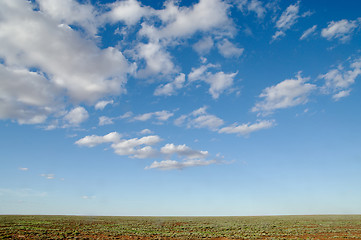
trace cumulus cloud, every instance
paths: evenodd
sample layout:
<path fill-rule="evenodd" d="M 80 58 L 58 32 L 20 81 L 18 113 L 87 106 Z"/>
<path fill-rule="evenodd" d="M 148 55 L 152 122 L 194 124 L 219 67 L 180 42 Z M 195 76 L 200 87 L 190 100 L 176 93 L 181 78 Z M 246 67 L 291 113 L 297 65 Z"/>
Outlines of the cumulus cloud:
<path fill-rule="evenodd" d="M 88 3 L 86 4 L 81 4 L 74 0 L 37 0 L 36 2 L 38 3 L 41 11 L 51 18 L 59 22 L 64 23 L 68 25 L 72 24 L 73 25 L 77 25 L 81 27 L 91 34 L 96 34 L 99 23 L 97 16 L 98 15 L 96 11 L 92 5 Z"/>
<path fill-rule="evenodd" d="M 166 96 L 170 96 L 175 94 L 177 90 L 183 88 L 185 81 L 185 74 L 181 73 L 172 81 L 164 85 L 162 85 L 158 86 L 154 92 L 154 95 L 157 96 L 165 95 Z"/>
<path fill-rule="evenodd" d="M 115 102 L 112 100 L 108 100 L 110 101 L 100 101 L 95 104 L 94 108 L 97 110 L 103 110 L 107 105 L 112 104 Z"/>
<path fill-rule="evenodd" d="M 345 42 L 349 40 L 356 29 L 360 27 L 361 22 L 361 18 L 356 19 L 358 20 L 348 20 L 344 19 L 339 21 L 332 21 L 328 24 L 327 28 L 322 29 L 321 34 L 321 36 L 329 40 L 337 39 L 341 41 L 341 42 Z"/>
<path fill-rule="evenodd" d="M 89 115 L 85 108 L 79 106 L 73 109 L 64 116 L 64 120 L 70 125 L 77 126 L 81 123 L 88 119 Z"/>
<path fill-rule="evenodd" d="M 202 65 L 201 67 L 197 68 L 192 68 L 192 70 L 188 75 L 188 79 L 190 82 L 197 81 L 201 81 L 205 82 L 210 85 L 209 92 L 211 95 L 213 99 L 218 99 L 221 93 L 223 93 L 225 90 L 230 88 L 233 84 L 234 78 L 238 73 L 239 72 L 231 73 L 225 73 L 222 71 L 214 73 L 211 72 L 207 69 L 211 68 L 216 67 L 216 65 L 210 64 L 206 65 Z"/>
<path fill-rule="evenodd" d="M 154 112 L 146 113 L 139 115 L 133 117 L 132 120 L 141 121 L 146 121 L 152 118 L 154 118 L 158 120 L 159 121 L 166 121 L 175 114 L 168 111 L 164 110 L 161 111 L 158 111 Z"/>
<path fill-rule="evenodd" d="M 111 146 L 114 150 L 115 153 L 119 155 L 124 155 L 128 156 L 132 158 L 151 158 L 156 156 L 157 155 L 157 151 L 150 146 L 158 143 L 162 140 L 159 136 L 153 135 L 150 136 L 146 136 L 141 138 L 135 138 L 127 140 L 121 140 L 118 142 L 113 143 Z"/>
<path fill-rule="evenodd" d="M 242 135 L 246 136 L 253 132 L 258 131 L 263 129 L 267 129 L 272 127 L 275 125 L 275 121 L 273 120 L 263 120 L 252 124 L 248 123 L 244 124 L 235 124 L 225 127 L 222 128 L 217 132 L 222 133 L 233 134 Z"/>
<path fill-rule="evenodd" d="M 172 61 L 172 57 L 164 48 L 160 43 L 154 42 L 150 42 L 148 43 L 139 43 L 135 49 L 135 53 L 133 55 L 136 59 L 141 60 L 139 59 L 144 59 L 146 63 L 146 66 L 138 71 L 136 75 L 140 78 L 145 78 L 149 76 L 158 74 L 167 75 L 176 72 L 176 68 Z"/>
<path fill-rule="evenodd" d="M 321 91 L 326 94 L 333 94 L 332 98 L 337 101 L 338 100 L 349 95 L 351 91 L 351 87 L 354 83 L 357 77 L 361 75 L 361 58 L 349 62 L 351 63 L 348 69 L 346 69 L 341 65 L 334 69 L 329 70 L 326 74 L 321 75 L 318 77 L 325 80 L 325 84 L 321 87 Z"/>
<path fill-rule="evenodd" d="M 119 21 L 124 22 L 128 25 L 133 25 L 139 22 L 142 17 L 152 16 L 156 12 L 151 8 L 146 6 L 142 6 L 141 3 L 135 0 L 123 0 L 121 1 L 115 1 L 115 2 L 108 5 L 108 6 L 111 10 L 104 15 L 103 17 L 107 19 L 109 21 L 114 23 L 119 22 Z"/>
<path fill-rule="evenodd" d="M 286 31 L 290 29 L 297 21 L 300 16 L 299 15 L 299 7 L 300 1 L 299 1 L 294 4 L 292 4 L 289 6 L 287 8 L 281 15 L 277 21 L 276 23 L 276 27 L 278 30 L 272 37 L 273 40 L 275 40 L 282 36 L 284 36 Z"/>
<path fill-rule="evenodd" d="M 167 144 L 161 148 L 160 152 L 166 155 L 168 155 L 170 156 L 174 154 L 178 154 L 177 155 L 186 157 L 188 159 L 206 158 L 208 155 L 208 151 L 200 151 L 194 150 L 184 144 L 182 145 Z"/>
<path fill-rule="evenodd" d="M 132 69 L 123 55 L 118 49 L 111 47 L 100 49 L 97 45 L 95 38 L 89 35 L 96 34 L 99 23 L 98 14 L 90 3 L 82 4 L 73 0 L 40 0 L 35 2 L 20 0 L 6 0 L 0 2 L 0 46 L 0 56 L 1 60 L 0 67 L 0 76 L 3 80 L 0 89 L 1 100 L 0 105 L 0 118 L 17 120 L 21 124 L 37 124 L 45 122 L 50 116 L 59 117 L 69 103 L 78 104 L 82 102 L 93 104 L 101 98 L 110 95 L 124 94 L 127 75 Z M 37 3 L 39 8 L 35 8 Z M 6 94 L 1 93 L 6 90 Z"/>
<path fill-rule="evenodd" d="M 217 44 L 218 49 L 221 54 L 225 57 L 227 58 L 234 57 L 239 57 L 243 54 L 244 48 L 239 48 L 237 47 L 227 39 L 223 39 L 222 41 Z"/>
<path fill-rule="evenodd" d="M 300 38 L 300 40 L 303 40 L 307 38 L 313 34 L 315 33 L 317 26 L 318 25 L 316 25 L 312 26 L 313 27 L 307 29 L 302 35 Z"/>
<path fill-rule="evenodd" d="M 151 135 L 139 138 L 123 139 L 121 135 L 117 132 L 113 132 L 103 136 L 93 135 L 83 137 L 74 143 L 79 146 L 92 147 L 105 143 L 110 143 L 112 148 L 116 154 L 123 156 L 127 156 L 130 158 L 138 158 L 142 159 L 149 158 L 161 158 L 168 159 L 160 162 L 162 163 L 167 162 L 170 157 L 176 157 L 181 159 L 180 166 L 187 167 L 208 165 L 216 162 L 213 160 L 205 160 L 209 155 L 208 151 L 203 151 L 195 150 L 184 144 L 182 145 L 176 145 L 172 143 L 165 144 L 162 148 L 159 149 L 152 147 L 163 140 L 157 135 Z M 155 163 L 152 167 L 148 167 L 145 169 L 156 168 L 160 168 L 154 166 L 158 165 Z M 142 133 L 149 133 L 151 130 L 145 129 Z M 179 169 L 180 167 L 168 168 L 167 169 Z"/>
<path fill-rule="evenodd" d="M 204 55 L 208 53 L 212 48 L 214 46 L 214 42 L 212 38 L 213 37 L 208 36 L 201 39 L 193 45 L 193 49 L 200 55 Z"/>
<path fill-rule="evenodd" d="M 102 97 L 111 94 L 119 94 L 125 91 L 124 87 L 129 66 L 127 61 L 119 50 L 111 47 L 104 49 L 99 49 L 94 42 L 86 39 L 78 32 L 72 29 L 63 22 L 53 18 L 48 14 L 44 14 L 40 11 L 33 11 L 33 5 L 29 1 L 15 0 L 7 0 L 1 2 L 0 7 L 1 22 L 0 27 L 1 36 L 0 37 L 0 55 L 4 59 L 6 66 L 20 66 L 25 69 L 35 67 L 41 72 L 45 73 L 49 78 L 51 84 L 58 88 L 63 89 L 65 94 L 70 97 L 72 101 L 82 101 L 93 102 Z"/>
<path fill-rule="evenodd" d="M 251 1 L 245 0 L 238 0 L 237 5 L 238 8 L 243 12 L 245 12 L 246 9 L 249 12 L 254 12 L 257 16 L 259 19 L 263 19 L 266 13 L 266 9 L 263 5 L 261 1 L 257 0 L 249 0 Z"/>
<path fill-rule="evenodd" d="M 152 134 L 153 132 L 149 129 L 144 129 L 140 131 L 139 134 L 143 135 Z"/>
<path fill-rule="evenodd" d="M 113 120 L 114 119 L 106 116 L 100 116 L 99 119 L 99 126 L 110 125 L 110 124 L 114 124 Z"/>
<path fill-rule="evenodd" d="M 296 79 L 287 79 L 273 86 L 265 88 L 259 97 L 265 99 L 259 102 L 252 108 L 252 112 L 260 112 L 264 115 L 270 114 L 275 110 L 279 109 L 292 107 L 298 105 L 307 103 L 308 97 L 312 91 L 316 89 L 316 85 L 308 83 L 309 78 L 302 78 L 301 73 L 297 73 Z"/>
<path fill-rule="evenodd" d="M 48 115 L 61 109 L 61 104 L 56 100 L 56 96 L 59 90 L 51 84 L 44 76 L 43 74 L 36 72 L 31 72 L 26 69 L 12 68 L 0 64 L 0 77 L 1 81 L 0 88 L 0 119 L 16 119 L 21 124 L 35 124 L 42 123 L 46 120 Z"/>
<path fill-rule="evenodd" d="M 199 160 L 193 159 L 195 160 L 188 160 L 180 162 L 180 161 L 171 160 L 155 161 L 149 166 L 148 166 L 145 168 L 146 170 L 151 169 L 170 170 L 175 170 L 175 169 L 179 170 L 190 167 L 205 166 L 217 163 L 217 161 L 215 160 L 211 160 L 197 159 Z"/>
<path fill-rule="evenodd" d="M 180 126 L 184 124 L 186 124 L 187 128 L 207 128 L 213 131 L 219 130 L 217 129 L 224 124 L 223 120 L 214 115 L 208 114 L 206 110 L 208 108 L 204 107 L 198 109 L 187 115 L 183 115 L 174 121 L 175 125 Z"/>
<path fill-rule="evenodd" d="M 103 143 L 112 143 L 119 142 L 122 135 L 116 132 L 112 132 L 108 134 L 103 136 L 99 136 L 95 135 L 85 136 L 85 137 L 80 139 L 74 143 L 80 146 L 93 147 Z"/>
<path fill-rule="evenodd" d="M 175 1 L 167 1 L 164 8 L 156 13 L 158 17 L 162 20 L 163 25 L 158 29 L 148 25 L 143 25 L 143 27 L 140 31 L 140 34 L 147 36 L 152 40 L 182 38 L 188 37 L 197 32 L 202 32 L 214 30 L 226 31 L 227 32 L 233 30 L 231 21 L 228 17 L 228 12 L 229 6 L 226 2 L 219 0 L 200 0 L 199 2 L 189 7 L 180 7 L 175 5 Z"/>

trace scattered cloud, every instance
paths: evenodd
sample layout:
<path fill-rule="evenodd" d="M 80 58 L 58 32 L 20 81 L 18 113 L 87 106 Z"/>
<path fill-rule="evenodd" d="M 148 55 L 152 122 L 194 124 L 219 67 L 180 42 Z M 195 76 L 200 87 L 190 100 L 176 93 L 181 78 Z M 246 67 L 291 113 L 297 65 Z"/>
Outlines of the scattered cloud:
<path fill-rule="evenodd" d="M 100 98 L 110 94 L 120 94 L 125 91 L 124 86 L 127 80 L 126 75 L 129 71 L 129 64 L 120 51 L 112 47 L 100 49 L 94 41 L 86 39 L 80 32 L 74 30 L 61 20 L 63 16 L 55 17 L 50 10 L 45 14 L 41 11 L 35 11 L 31 2 L 19 0 L 12 1 L 2 1 L 0 7 L 1 22 L 0 27 L 1 34 L 0 39 L 0 54 L 5 60 L 5 66 L 10 67 L 17 66 L 23 69 L 29 69 L 35 66 L 39 72 L 43 73 L 49 78 L 47 84 L 61 90 L 61 94 L 65 94 L 74 102 L 78 102 L 83 101 L 92 103 Z M 67 5 L 71 8 L 74 1 L 51 1 L 45 9 L 51 9 L 51 5 L 61 7 Z M 70 12 L 58 13 L 68 16 L 75 14 L 69 10 Z M 36 94 L 43 95 L 41 89 L 37 89 Z M 84 9 L 87 6 L 79 4 L 77 7 Z M 42 1 L 42 6 L 46 5 L 46 1 Z M 77 21 L 74 16 L 71 22 Z M 88 12 L 83 15 L 88 15 Z"/>
<path fill-rule="evenodd" d="M 114 119 L 106 116 L 100 116 L 99 119 L 99 126 L 109 125 L 114 124 L 113 120 Z"/>
<path fill-rule="evenodd" d="M 321 34 L 321 36 L 327 39 L 328 40 L 338 39 L 342 42 L 347 42 L 351 37 L 353 33 L 356 29 L 360 27 L 361 22 L 361 18 L 356 19 L 358 20 L 348 20 L 344 19 L 339 21 L 332 21 L 328 24 L 327 28 L 322 29 Z"/>
<path fill-rule="evenodd" d="M 238 0 L 237 5 L 238 8 L 243 12 L 245 12 L 246 9 L 249 12 L 254 12 L 257 16 L 257 18 L 262 19 L 264 18 L 266 13 L 266 9 L 263 5 L 261 1 L 257 0 Z"/>
<path fill-rule="evenodd" d="M 208 36 L 201 39 L 193 45 L 193 48 L 198 54 L 202 56 L 203 55 L 208 54 L 213 47 L 214 46 L 214 42 L 212 38 L 213 37 Z"/>
<path fill-rule="evenodd" d="M 197 68 L 192 68 L 192 70 L 188 75 L 188 79 L 190 82 L 197 81 L 202 81 L 210 85 L 209 92 L 211 95 L 213 99 L 218 99 L 221 93 L 223 93 L 225 90 L 230 88 L 233 84 L 234 78 L 238 73 L 239 72 L 229 73 L 225 73 L 222 71 L 214 73 L 211 72 L 207 69 L 217 67 L 217 65 L 209 64 L 207 65 L 202 65 L 201 67 Z"/>
<path fill-rule="evenodd" d="M 97 29 L 99 25 L 99 21 L 97 18 L 98 14 L 92 5 L 88 3 L 84 4 L 81 4 L 74 0 L 37 0 L 36 2 L 39 4 L 40 10 L 44 13 L 50 18 L 58 22 L 62 22 L 68 25 L 76 25 L 81 27 L 85 30 L 90 34 L 94 35 L 97 33 Z"/>
<path fill-rule="evenodd" d="M 316 25 L 312 26 L 311 28 L 309 28 L 305 31 L 304 32 L 300 38 L 300 40 L 303 40 L 307 38 L 313 34 L 315 33 L 317 26 L 318 25 Z"/>
<path fill-rule="evenodd" d="M 155 161 L 149 166 L 145 167 L 146 170 L 151 169 L 170 170 L 179 170 L 190 167 L 205 166 L 217 163 L 217 161 L 215 160 L 209 160 L 197 159 L 199 160 L 194 159 L 194 160 L 179 161 L 171 160 Z"/>
<path fill-rule="evenodd" d="M 162 122 L 167 120 L 175 114 L 165 110 L 163 110 L 161 111 L 146 113 L 132 117 L 132 120 L 139 121 L 146 121 L 152 118 L 156 118 L 157 120 Z"/>
<path fill-rule="evenodd" d="M 143 129 L 143 130 L 139 132 L 139 134 L 144 135 L 153 134 L 153 132 L 151 130 L 147 129 Z"/>
<path fill-rule="evenodd" d="M 168 96 L 174 95 L 176 92 L 176 90 L 183 88 L 185 81 L 185 74 L 181 73 L 171 82 L 167 83 L 168 84 L 158 86 L 154 92 L 155 97 L 156 96 L 159 96 L 163 95 Z"/>
<path fill-rule="evenodd" d="M 112 100 L 108 100 L 110 101 L 100 101 L 95 104 L 94 108 L 97 110 L 103 110 L 107 105 L 112 104 L 115 102 Z"/>
<path fill-rule="evenodd" d="M 291 28 L 297 21 L 300 16 L 299 15 L 299 7 L 300 1 L 299 1 L 294 4 L 289 5 L 285 11 L 283 12 L 279 18 L 276 23 L 276 28 L 279 30 L 272 36 L 272 40 L 275 40 L 283 36 L 285 36 L 285 32 Z"/>
<path fill-rule="evenodd" d="M 238 48 L 232 43 L 227 39 L 223 39 L 222 41 L 217 44 L 218 49 L 219 51 L 224 57 L 229 58 L 234 57 L 238 58 L 239 57 L 243 54 L 244 48 Z"/>
<path fill-rule="evenodd" d="M 268 114 L 273 113 L 274 110 L 292 107 L 297 105 L 304 104 L 308 102 L 308 97 L 312 91 L 316 89 L 316 85 L 308 83 L 309 78 L 301 78 L 301 72 L 299 72 L 296 77 L 296 79 L 287 79 L 273 86 L 265 88 L 259 97 L 265 99 L 259 102 L 252 108 L 252 112 L 260 112 L 264 115 Z"/>
<path fill-rule="evenodd" d="M 206 158 L 208 155 L 208 151 L 200 151 L 194 150 L 184 144 L 182 145 L 166 144 L 165 146 L 161 148 L 160 152 L 168 156 L 172 156 L 173 154 L 177 154 L 177 155 L 186 157 L 188 159 L 193 159 Z"/>
<path fill-rule="evenodd" d="M 79 146 L 94 147 L 100 144 L 105 143 L 112 143 L 119 142 L 122 136 L 122 135 L 116 132 L 112 132 L 106 135 L 102 136 L 93 135 L 87 136 L 86 136 L 82 138 L 75 142 L 75 144 L 79 145 Z"/>
<path fill-rule="evenodd" d="M 321 87 L 321 91 L 326 94 L 333 94 L 332 98 L 337 101 L 338 100 L 349 95 L 351 91 L 351 85 L 353 85 L 357 77 L 361 75 L 361 58 L 351 61 L 348 70 L 347 70 L 341 65 L 334 69 L 329 70 L 326 74 L 321 75 L 318 77 L 325 80 L 325 84 Z"/>
<path fill-rule="evenodd" d="M 41 176 L 47 179 L 55 179 L 55 174 L 42 174 L 39 176 Z"/>
<path fill-rule="evenodd" d="M 19 170 L 22 171 L 28 171 L 29 169 L 25 167 L 20 167 Z"/>
<path fill-rule="evenodd" d="M 142 17 L 146 17 L 151 16 L 155 14 L 155 11 L 151 8 L 146 6 L 142 6 L 141 3 L 135 0 L 124 0 L 122 1 L 115 1 L 115 2 L 108 5 L 108 6 L 111 10 L 104 15 L 103 18 L 104 18 L 110 22 L 114 23 L 119 22 L 123 22 L 129 26 L 131 26 L 137 23 L 141 20 Z"/>
<path fill-rule="evenodd" d="M 242 124 L 236 124 L 236 123 L 226 127 L 221 128 L 218 132 L 221 133 L 234 134 L 246 136 L 253 132 L 258 131 L 263 129 L 267 129 L 272 127 L 275 125 L 275 121 L 273 120 L 264 120 L 260 121 L 260 120 L 255 123 L 251 124 L 250 123 Z"/>
<path fill-rule="evenodd" d="M 85 108 L 81 107 L 77 107 L 73 109 L 64 116 L 64 120 L 71 126 L 77 126 L 81 123 L 88 119 L 89 115 Z"/>
<path fill-rule="evenodd" d="M 137 60 L 144 59 L 146 63 L 145 68 L 139 70 L 135 75 L 140 78 L 144 78 L 148 77 L 152 75 L 156 75 L 160 74 L 162 75 L 166 75 L 177 72 L 177 69 L 173 63 L 171 55 L 166 51 L 164 49 L 161 44 L 153 42 L 147 43 L 139 43 L 135 50 L 134 55 L 133 53 L 134 58 L 139 59 Z"/>
<path fill-rule="evenodd" d="M 183 115 L 176 119 L 174 122 L 175 125 L 180 126 L 184 124 L 186 124 L 187 128 L 207 128 L 213 131 L 219 130 L 217 129 L 224 124 L 223 120 L 214 115 L 208 114 L 206 110 L 207 108 L 208 107 L 203 107 L 198 109 L 187 115 Z"/>
<path fill-rule="evenodd" d="M 103 136 L 92 135 L 83 137 L 74 143 L 80 146 L 92 147 L 104 143 L 110 143 L 112 148 L 116 154 L 123 156 L 127 156 L 130 158 L 138 158 L 142 159 L 149 158 L 164 158 L 168 159 L 174 156 L 182 159 L 182 162 L 179 163 L 178 167 L 164 167 L 163 164 L 171 160 L 166 160 L 160 162 L 163 167 L 155 167 L 160 165 L 158 165 L 156 160 L 150 167 L 146 167 L 146 169 L 157 168 L 161 168 L 165 170 L 176 169 L 187 167 L 208 165 L 217 162 L 214 160 L 205 160 L 209 155 L 208 151 L 201 151 L 193 149 L 184 144 L 182 145 L 176 145 L 172 143 L 165 144 L 162 148 L 158 149 L 151 147 L 162 141 L 162 140 L 159 136 L 155 135 L 146 136 L 141 138 L 122 139 L 120 134 L 116 132 L 113 132 Z M 44 174 L 44 178 L 49 176 Z"/>

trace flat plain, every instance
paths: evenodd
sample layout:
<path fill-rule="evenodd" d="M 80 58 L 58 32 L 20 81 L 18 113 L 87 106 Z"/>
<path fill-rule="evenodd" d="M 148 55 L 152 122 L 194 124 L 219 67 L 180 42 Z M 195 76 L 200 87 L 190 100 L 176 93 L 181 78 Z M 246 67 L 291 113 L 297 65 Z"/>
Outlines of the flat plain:
<path fill-rule="evenodd" d="M 108 217 L 86 216 L 54 216 L 32 215 L 0 215 L 0 239 L 361 239 L 361 215 L 333 215 L 289 216 L 268 216 L 246 217 Z"/>

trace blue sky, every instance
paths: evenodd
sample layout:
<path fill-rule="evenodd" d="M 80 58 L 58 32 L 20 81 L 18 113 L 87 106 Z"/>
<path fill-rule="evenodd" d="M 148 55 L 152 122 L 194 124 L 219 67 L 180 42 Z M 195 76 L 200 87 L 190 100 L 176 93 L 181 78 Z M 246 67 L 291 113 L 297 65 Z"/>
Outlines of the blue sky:
<path fill-rule="evenodd" d="M 0 214 L 153 215 L 258 215 L 281 214 L 361 214 L 361 155 L 360 120 L 361 30 L 360 1 L 266 1 L 256 0 L 144 1 L 4 0 L 0 4 Z"/>

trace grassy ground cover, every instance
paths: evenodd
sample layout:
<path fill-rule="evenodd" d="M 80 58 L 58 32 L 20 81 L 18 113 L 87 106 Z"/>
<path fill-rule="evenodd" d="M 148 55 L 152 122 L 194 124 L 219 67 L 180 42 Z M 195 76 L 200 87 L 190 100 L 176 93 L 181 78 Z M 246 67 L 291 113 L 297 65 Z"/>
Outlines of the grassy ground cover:
<path fill-rule="evenodd" d="M 361 239 L 361 215 L 337 215 L 315 216 L 273 216 L 251 217 L 101 217 L 79 216 L 14 216 L 2 215 L 0 218 L 0 239 L 112 239 Z"/>

